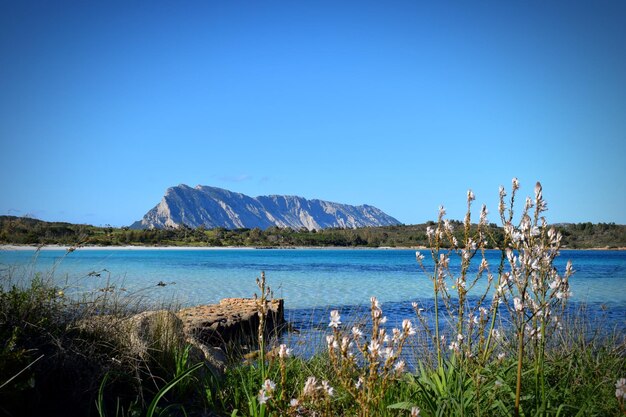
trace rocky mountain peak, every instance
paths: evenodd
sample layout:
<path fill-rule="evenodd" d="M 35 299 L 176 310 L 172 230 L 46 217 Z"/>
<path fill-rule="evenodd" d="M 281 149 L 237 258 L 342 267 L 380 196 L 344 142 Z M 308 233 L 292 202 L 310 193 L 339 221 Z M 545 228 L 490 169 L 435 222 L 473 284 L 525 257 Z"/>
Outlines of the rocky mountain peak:
<path fill-rule="evenodd" d="M 162 200 L 139 221 L 134 223 L 130 228 L 143 229 L 178 227 L 184 225 L 194 228 L 201 226 L 208 228 L 223 227 L 228 229 L 257 227 L 264 229 L 274 226 L 298 229 L 305 227 L 310 230 L 336 227 L 347 228 L 393 225 L 400 224 L 397 220 L 373 206 L 367 205 L 356 206 L 314 199 L 309 200 L 298 196 L 273 195 L 253 197 L 221 188 L 199 185 L 193 188 L 183 183 L 177 186 L 168 188 Z"/>

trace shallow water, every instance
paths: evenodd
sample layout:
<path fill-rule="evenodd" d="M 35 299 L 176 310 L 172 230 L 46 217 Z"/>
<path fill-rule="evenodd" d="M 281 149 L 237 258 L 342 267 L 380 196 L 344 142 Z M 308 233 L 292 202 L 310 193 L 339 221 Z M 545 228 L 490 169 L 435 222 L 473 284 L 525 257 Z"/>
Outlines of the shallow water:
<path fill-rule="evenodd" d="M 431 283 L 415 262 L 415 251 L 368 249 L 346 250 L 292 249 L 259 250 L 78 250 L 68 254 L 63 250 L 25 251 L 0 250 L 0 271 L 10 271 L 15 276 L 32 274 L 38 271 L 45 275 L 52 275 L 56 282 L 70 285 L 76 290 L 88 290 L 104 286 L 107 279 L 131 292 L 142 290 L 154 298 L 175 299 L 184 305 L 215 303 L 224 297 L 249 297 L 256 291 L 255 278 L 264 270 L 276 297 L 285 298 L 286 308 L 291 309 L 368 304 L 370 296 L 375 295 L 383 302 L 403 302 L 431 298 Z M 562 272 L 568 259 L 572 260 L 576 273 L 571 281 L 574 302 L 604 303 L 626 309 L 626 251 L 563 251 L 555 265 Z M 500 257 L 500 251 L 488 251 L 488 260 L 495 265 Z M 162 287 L 155 286 L 160 281 L 169 285 Z M 100 276 L 89 276 L 89 272 L 97 272 Z"/>
<path fill-rule="evenodd" d="M 425 316 L 433 316 L 432 283 L 416 263 L 414 250 L 359 249 L 355 250 L 300 249 L 252 250 L 247 249 L 217 250 L 106 250 L 78 250 L 69 254 L 62 250 L 18 251 L 0 250 L 0 275 L 33 277 L 37 272 L 66 287 L 66 293 L 77 295 L 112 285 L 128 294 L 139 294 L 149 301 L 193 305 L 214 303 L 225 297 L 249 297 L 258 291 L 254 279 L 265 270 L 268 283 L 274 290 L 274 295 L 285 299 L 286 318 L 298 332 L 284 335 L 282 340 L 290 344 L 297 354 L 308 355 L 316 351 L 328 332 L 328 318 L 330 309 L 340 309 L 343 324 L 366 323 L 369 313 L 370 297 L 374 295 L 382 302 L 384 313 L 388 318 L 387 328 L 399 327 L 404 318 L 415 318 L 411 303 L 415 301 L 425 308 Z M 576 272 L 570 282 L 573 294 L 569 311 L 576 312 L 585 304 L 588 318 L 606 328 L 626 333 L 626 251 L 563 251 L 555 266 L 563 273 L 567 260 L 572 260 Z M 488 251 L 487 257 L 494 270 L 500 258 L 500 251 Z M 427 257 L 425 264 L 427 270 L 433 263 Z M 452 262 L 452 270 L 459 264 Z M 166 286 L 156 286 L 161 281 Z"/>

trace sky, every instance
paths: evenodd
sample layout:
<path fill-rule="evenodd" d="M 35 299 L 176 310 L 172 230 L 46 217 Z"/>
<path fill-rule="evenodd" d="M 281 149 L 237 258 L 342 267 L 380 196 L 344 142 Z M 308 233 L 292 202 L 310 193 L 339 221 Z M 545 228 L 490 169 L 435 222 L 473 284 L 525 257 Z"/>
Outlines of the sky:
<path fill-rule="evenodd" d="M 158 203 L 168 187 L 180 184 L 215 186 L 250 195 L 285 194 L 379 208 L 407 225 L 435 219 L 439 205 L 446 206 L 449 218 L 463 218 L 467 188 L 496 214 L 499 184 L 509 187 L 512 177 L 519 177 L 522 195 L 531 195 L 536 181 L 542 181 L 550 222 L 626 222 L 626 1 L 343 1 L 262 1 L 142 2 L 0 1 L 0 214 L 37 217 L 44 220 L 119 226 L 132 224 Z"/>

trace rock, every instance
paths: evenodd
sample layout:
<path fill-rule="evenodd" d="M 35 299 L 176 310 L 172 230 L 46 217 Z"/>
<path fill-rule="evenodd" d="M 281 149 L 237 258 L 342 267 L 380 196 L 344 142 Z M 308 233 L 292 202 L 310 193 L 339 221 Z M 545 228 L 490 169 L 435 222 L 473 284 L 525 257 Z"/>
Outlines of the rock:
<path fill-rule="evenodd" d="M 223 375 L 226 367 L 226 356 L 224 352 L 221 348 L 209 346 L 206 345 L 194 338 L 189 337 L 185 341 L 191 346 L 190 355 L 192 362 L 204 361 L 214 375 L 219 376 Z"/>
<path fill-rule="evenodd" d="M 166 310 L 159 310 L 157 311 L 148 311 L 140 313 L 131 317 L 124 322 L 126 329 L 125 335 L 128 347 L 140 357 L 147 357 L 149 351 L 166 352 L 170 352 L 183 346 L 186 338 L 183 329 L 183 322 L 173 313 Z"/>
<path fill-rule="evenodd" d="M 258 339 L 259 316 L 255 299 L 234 298 L 222 299 L 219 304 L 199 306 L 181 310 L 178 314 L 183 322 L 183 328 L 186 335 L 192 337 L 209 346 L 219 346 L 223 347 L 234 344 L 255 345 Z M 265 325 L 265 336 L 277 335 L 285 326 L 284 313 L 284 304 L 282 299 L 277 299 L 269 302 L 269 309 Z"/>
<path fill-rule="evenodd" d="M 116 343 L 126 355 L 145 360 L 173 352 L 176 349 L 183 349 L 187 344 L 191 345 L 189 356 L 192 364 L 203 361 L 215 375 L 222 375 L 225 369 L 226 358 L 222 351 L 218 348 L 206 346 L 193 337 L 188 337 L 184 331 L 183 321 L 173 312 L 166 310 L 159 310 L 155 311 L 147 311 L 125 318 L 121 318 L 113 316 L 94 316 L 83 320 L 77 325 L 80 330 L 108 339 Z"/>
<path fill-rule="evenodd" d="M 288 227 L 298 230 L 303 227 L 309 230 L 316 230 L 335 227 L 348 228 L 399 225 L 399 221 L 375 207 L 368 205 L 356 206 L 294 196 L 280 196 L 276 195 L 253 197 L 219 188 L 199 185 L 194 188 L 181 184 L 177 186 L 168 188 L 160 203 L 144 215 L 143 219 L 132 224 L 130 229 L 178 228 L 184 226 L 195 228 L 202 226 L 208 229 L 222 227 L 229 229 L 244 228 L 255 228 L 266 229 L 273 226 Z"/>
<path fill-rule="evenodd" d="M 230 298 L 221 300 L 219 304 L 205 305 L 183 309 L 176 314 L 167 310 L 146 311 L 126 318 L 113 316 L 95 316 L 79 321 L 78 328 L 82 331 L 91 333 L 101 338 L 109 339 L 120 347 L 125 355 L 144 360 L 151 358 L 158 359 L 161 354 L 168 355 L 176 349 L 182 349 L 187 345 L 191 345 L 189 355 L 191 363 L 203 361 L 215 375 L 222 375 L 225 369 L 226 359 L 224 351 L 227 347 L 235 347 L 236 353 L 257 348 L 258 338 L 259 316 L 255 299 Z M 276 335 L 286 327 L 284 316 L 284 304 L 282 299 L 269 301 L 265 327 L 265 338 Z"/>

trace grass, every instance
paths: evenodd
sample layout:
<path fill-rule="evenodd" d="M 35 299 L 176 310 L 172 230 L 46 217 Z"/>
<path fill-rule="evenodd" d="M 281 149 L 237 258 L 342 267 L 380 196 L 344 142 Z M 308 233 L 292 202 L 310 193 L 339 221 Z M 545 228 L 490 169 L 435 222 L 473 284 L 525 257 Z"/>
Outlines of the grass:
<path fill-rule="evenodd" d="M 145 407 L 166 382 L 176 377 L 176 361 L 185 346 L 167 343 L 167 335 L 151 335 L 155 341 L 165 341 L 145 347 L 145 354 L 137 355 L 139 345 L 133 341 L 129 329 L 129 317 L 150 307 L 142 294 L 127 294 L 111 286 L 108 279 L 103 288 L 69 297 L 72 288 L 55 286 L 51 280 L 52 272 L 43 275 L 27 270 L 17 277 L 15 271 L 5 270 L 0 277 L 0 415 L 14 416 L 57 415 L 96 415 L 95 401 L 103 380 L 107 379 L 105 392 L 120 400 L 120 405 L 128 409 L 134 402 L 136 409 Z M 158 323 L 151 328 L 159 330 Z"/>

